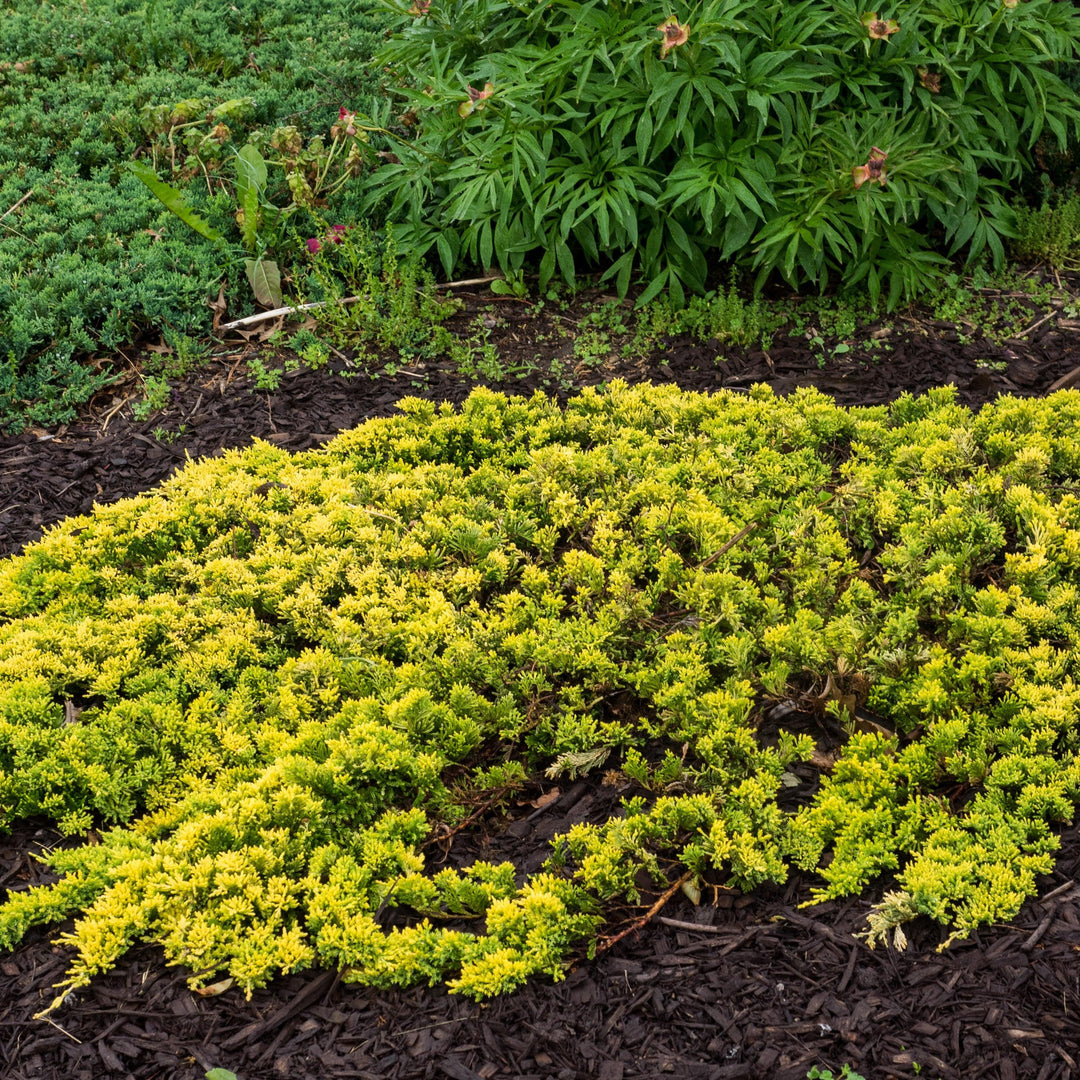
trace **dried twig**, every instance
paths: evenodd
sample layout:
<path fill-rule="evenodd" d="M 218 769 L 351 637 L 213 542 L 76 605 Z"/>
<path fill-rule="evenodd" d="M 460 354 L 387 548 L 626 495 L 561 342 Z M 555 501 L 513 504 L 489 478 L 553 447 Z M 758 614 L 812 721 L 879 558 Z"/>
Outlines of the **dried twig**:
<path fill-rule="evenodd" d="M 34 1019 L 41 1020 L 51 1025 L 76 1043 L 81 1045 L 82 1041 L 53 1020 L 45 1012 L 34 1014 Z"/>
<path fill-rule="evenodd" d="M 626 937 L 640 930 L 650 922 L 682 887 L 687 882 L 694 876 L 692 871 L 687 871 L 666 890 L 643 916 L 636 919 L 622 931 L 612 937 L 604 938 L 598 942 L 595 955 L 600 955 L 610 950 L 613 946 Z"/>
<path fill-rule="evenodd" d="M 353 296 L 338 300 L 322 301 L 293 306 L 283 307 L 249 316 L 220 326 L 220 330 L 231 330 L 250 326 L 276 318 L 335 305 L 344 306 L 364 299 L 360 296 Z M 485 277 L 455 281 L 436 285 L 436 289 L 445 289 L 465 287 L 489 283 L 496 280 L 501 280 L 501 275 L 493 275 Z"/>
<path fill-rule="evenodd" d="M 1073 889 L 1078 887 L 1077 881 L 1070 879 L 1046 894 L 1038 898 L 1037 902 L 1042 903 L 1055 899 Z"/>
<path fill-rule="evenodd" d="M 6 211 L 2 214 L 0 214 L 0 221 L 7 217 L 17 209 L 32 196 L 34 189 L 32 188 L 15 203 Z"/>
<path fill-rule="evenodd" d="M 1058 310 L 1054 310 L 1049 313 L 1018 334 L 1015 338 L 1023 338 L 1042 325 L 1059 314 Z"/>
<path fill-rule="evenodd" d="M 759 522 L 753 521 L 738 532 L 718 550 L 704 560 L 698 565 L 697 569 L 703 569 L 711 564 L 736 545 L 747 536 L 755 529 L 759 527 Z"/>
<path fill-rule="evenodd" d="M 657 921 L 662 924 L 676 929 L 713 934 L 731 934 L 733 929 L 729 926 L 717 926 L 693 923 L 688 921 L 675 919 L 663 916 L 658 916 Z"/>
<path fill-rule="evenodd" d="M 111 419 L 130 401 L 138 395 L 133 393 L 123 397 L 107 414 L 104 419 L 102 427 L 102 434 L 106 431 Z"/>

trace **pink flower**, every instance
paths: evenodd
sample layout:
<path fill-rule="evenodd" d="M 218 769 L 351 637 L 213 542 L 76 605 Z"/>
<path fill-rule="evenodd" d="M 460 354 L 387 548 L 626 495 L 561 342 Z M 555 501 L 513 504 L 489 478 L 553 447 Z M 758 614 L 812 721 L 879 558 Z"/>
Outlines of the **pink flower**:
<path fill-rule="evenodd" d="M 322 240 L 315 238 L 309 238 L 306 242 L 306 247 L 309 253 L 314 254 L 319 252 L 324 243 L 341 243 L 345 235 L 352 226 L 341 225 L 331 225 L 329 231 Z"/>
<path fill-rule="evenodd" d="M 683 45 L 688 41 L 689 33 L 689 26 L 680 24 L 675 16 L 670 16 L 656 28 L 660 32 L 664 35 L 664 40 L 661 46 L 660 58 L 664 59 L 673 48 Z"/>
<path fill-rule="evenodd" d="M 357 135 L 358 130 L 355 124 L 356 111 L 350 112 L 343 105 L 339 111 L 339 120 L 338 124 L 333 125 L 331 129 L 331 137 L 335 139 L 339 138 L 342 134 L 350 136 Z"/>
<path fill-rule="evenodd" d="M 408 10 L 408 14 L 419 17 L 425 15 L 429 12 L 431 0 L 416 0 L 412 7 Z"/>
<path fill-rule="evenodd" d="M 871 150 L 867 163 L 853 168 L 852 172 L 855 188 L 860 188 L 865 182 L 877 183 L 884 188 L 886 181 L 886 174 L 884 163 L 887 157 L 887 153 L 874 145 Z"/>

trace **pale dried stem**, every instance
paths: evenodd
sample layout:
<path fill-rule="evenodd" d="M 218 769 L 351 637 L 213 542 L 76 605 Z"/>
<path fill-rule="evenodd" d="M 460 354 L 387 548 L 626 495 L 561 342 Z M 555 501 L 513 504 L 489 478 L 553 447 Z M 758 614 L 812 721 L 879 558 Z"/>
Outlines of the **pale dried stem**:
<path fill-rule="evenodd" d="M 6 211 L 0 216 L 0 221 L 7 217 L 17 209 L 32 196 L 34 188 L 33 187 Z"/>
<path fill-rule="evenodd" d="M 322 301 L 293 306 L 283 307 L 249 316 L 220 326 L 220 330 L 231 330 L 251 326 L 283 316 L 322 308 L 335 305 L 343 306 L 360 301 L 362 296 L 353 296 L 337 300 Z M 436 285 L 436 289 L 446 289 L 466 287 L 484 284 L 501 279 L 501 275 L 492 275 L 485 277 L 455 281 Z"/>

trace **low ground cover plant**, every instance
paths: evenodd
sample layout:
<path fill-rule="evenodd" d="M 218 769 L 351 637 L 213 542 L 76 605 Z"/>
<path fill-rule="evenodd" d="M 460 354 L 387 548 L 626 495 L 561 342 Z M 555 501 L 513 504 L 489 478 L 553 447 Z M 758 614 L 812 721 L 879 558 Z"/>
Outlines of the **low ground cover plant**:
<path fill-rule="evenodd" d="M 342 283 L 311 272 L 309 257 L 359 223 L 396 242 L 402 266 L 501 267 L 511 292 L 524 291 L 524 269 L 572 281 L 588 269 L 606 273 L 622 293 L 639 281 L 644 301 L 667 292 L 676 312 L 721 263 L 736 264 L 748 283 L 778 274 L 800 288 L 855 287 L 893 306 L 964 262 L 1001 263 L 1010 238 L 1022 256 L 1069 267 L 1076 259 L 1075 207 L 1066 190 L 1038 208 L 1014 207 L 1016 193 L 1035 191 L 1039 174 L 1072 185 L 1076 172 L 1060 152 L 1077 131 L 1075 54 L 1080 20 L 1073 4 L 1048 0 L 900 3 L 875 12 L 845 0 L 803 0 L 794 4 L 723 0 L 664 6 L 552 0 L 527 11 L 499 0 L 387 0 L 382 11 L 334 0 L 314 14 L 295 0 L 239 0 L 225 11 L 163 0 L 136 9 L 99 2 L 92 9 L 9 0 L 3 10 L 5 56 L 0 59 L 0 430 L 63 422 L 114 374 L 108 355 L 153 327 L 170 340 L 208 333 L 211 300 L 223 286 L 233 315 L 252 305 L 340 298 Z M 481 345 L 460 344 L 462 370 L 494 370 Z"/>
<path fill-rule="evenodd" d="M 0 11 L 3 28 L 0 85 L 0 429 L 63 422 L 111 375 L 108 365 L 87 364 L 87 358 L 124 346 L 150 326 L 171 335 L 204 334 L 210 329 L 210 300 L 223 284 L 236 309 L 252 306 L 244 258 L 263 256 L 276 243 L 279 257 L 288 238 L 268 213 L 244 226 L 237 222 L 238 156 L 250 139 L 267 157 L 287 159 L 292 146 L 310 167 L 313 137 L 326 141 L 344 103 L 377 90 L 377 76 L 368 63 L 380 25 L 365 6 L 332 0 L 315 11 L 296 0 L 237 0 L 225 8 L 167 0 L 140 5 L 112 3 L 44 5 L 28 0 L 6 0 Z M 172 216 L 127 167 L 136 158 L 174 187 L 226 240 L 225 253 Z M 357 219 L 359 189 L 336 190 L 319 210 L 344 219 Z M 263 201 L 284 206 L 295 200 L 284 169 L 277 168 Z M 288 129 L 282 154 L 268 144 L 277 129 Z M 310 236 L 314 218 L 301 224 Z"/>
<path fill-rule="evenodd" d="M 0 564 L 0 826 L 44 814 L 82 843 L 46 856 L 60 882 L 10 895 L 0 909 L 0 943 L 11 948 L 31 926 L 76 917 L 67 987 L 83 986 L 138 941 L 157 942 L 202 985 L 224 976 L 246 991 L 313 963 L 340 967 L 346 979 L 377 986 L 441 982 L 476 999 L 511 990 L 533 974 L 560 978 L 569 960 L 594 948 L 610 906 L 681 884 L 690 897 L 784 880 L 792 865 L 819 872 L 815 899 L 855 894 L 890 870 L 897 885 L 868 919 L 869 940 L 903 947 L 906 923 L 920 915 L 942 924 L 944 943 L 1012 915 L 1052 865 L 1058 830 L 1080 802 L 1077 660 L 1080 590 L 1080 393 L 998 402 L 974 417 L 947 388 L 885 407 L 844 410 L 813 390 L 777 400 L 766 387 L 711 397 L 617 383 L 557 405 L 476 390 L 460 411 L 407 399 L 400 417 L 372 422 L 297 457 L 266 444 L 189 465 L 158 490 L 59 525 L 23 555 Z M 541 778 L 593 772 L 625 788 L 619 813 L 556 838 L 546 865 L 531 875 L 509 862 L 440 869 L 437 841 Z M 761 736 L 762 710 L 787 699 L 815 709 L 849 736 L 815 799 L 795 814 L 780 810 L 776 795 L 815 748 L 812 730 Z"/>

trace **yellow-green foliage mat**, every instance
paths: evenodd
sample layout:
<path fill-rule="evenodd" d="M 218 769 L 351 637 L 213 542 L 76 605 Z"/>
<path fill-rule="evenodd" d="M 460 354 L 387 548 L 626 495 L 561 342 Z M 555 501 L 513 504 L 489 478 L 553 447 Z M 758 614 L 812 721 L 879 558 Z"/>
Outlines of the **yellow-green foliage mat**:
<path fill-rule="evenodd" d="M 1076 679 L 1080 556 L 1080 393 L 1038 401 L 1002 400 L 973 417 L 946 389 L 881 407 L 846 411 L 814 391 L 778 401 L 767 388 L 710 397 L 616 384 L 566 406 L 476 391 L 459 413 L 417 401 L 296 458 L 267 444 L 190 465 L 159 490 L 60 525 L 24 555 L 0 564 L 0 824 L 43 813 L 72 834 L 99 827 L 101 842 L 51 854 L 60 883 L 12 895 L 0 910 L 0 942 L 13 947 L 30 925 L 77 915 L 69 985 L 83 985 L 138 940 L 157 942 L 205 982 L 225 971 L 245 990 L 317 961 L 373 986 L 442 981 L 476 998 L 505 991 L 537 972 L 559 977 L 568 956 L 595 938 L 607 902 L 681 859 L 691 895 L 705 876 L 747 888 L 823 862 L 820 898 L 855 893 L 885 870 L 897 870 L 899 886 L 871 916 L 870 937 L 904 943 L 900 923 L 922 912 L 963 935 L 978 924 L 1009 918 L 1051 865 L 1058 827 L 1080 802 Z M 433 872 L 424 861 L 425 840 L 545 771 L 555 775 L 621 768 L 638 791 L 615 819 L 559 837 L 544 871 L 527 878 L 510 864 Z M 755 735 L 763 706 L 814 691 L 850 730 L 850 695 L 852 686 L 898 736 L 854 732 L 811 807 L 786 815 L 774 801 L 787 766 L 814 750 L 806 734 L 767 748 Z M 406 928 L 384 929 L 384 912 L 399 906 L 410 915 Z M 604 707 L 614 696 L 637 703 L 631 717 Z M 941 792 L 966 790 L 955 811 Z"/>

